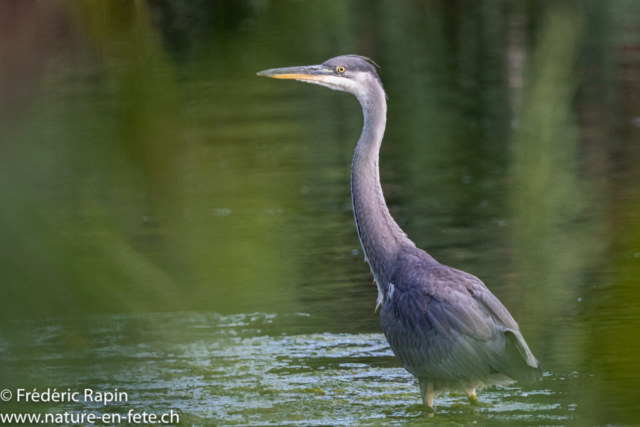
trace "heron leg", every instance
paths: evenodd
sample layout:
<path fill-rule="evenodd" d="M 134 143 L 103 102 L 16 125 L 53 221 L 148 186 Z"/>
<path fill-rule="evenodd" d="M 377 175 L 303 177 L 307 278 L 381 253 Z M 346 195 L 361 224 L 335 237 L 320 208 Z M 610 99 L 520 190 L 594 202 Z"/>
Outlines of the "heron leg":
<path fill-rule="evenodd" d="M 425 378 L 419 378 L 419 383 L 421 395 L 424 405 L 428 406 L 429 408 L 433 408 L 433 402 L 435 393 L 434 390 L 433 383 Z"/>
<path fill-rule="evenodd" d="M 469 401 L 471 405 L 476 406 L 480 405 L 479 404 L 479 401 L 477 397 L 476 390 L 475 388 L 470 391 L 467 392 L 467 396 Z"/>

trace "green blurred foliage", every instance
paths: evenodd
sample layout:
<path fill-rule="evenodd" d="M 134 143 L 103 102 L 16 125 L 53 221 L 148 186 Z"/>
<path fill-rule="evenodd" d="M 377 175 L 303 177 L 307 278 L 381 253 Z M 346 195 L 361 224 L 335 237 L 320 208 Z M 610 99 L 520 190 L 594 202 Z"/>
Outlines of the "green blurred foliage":
<path fill-rule="evenodd" d="M 638 146 L 640 78 L 637 50 L 640 9 L 634 1 L 441 1 L 411 2 L 341 0 L 332 2 L 151 0 L 147 1 L 8 1 L 0 5 L 0 265 L 2 336 L 20 342 L 13 321 L 84 314 L 188 310 L 230 313 L 306 311 L 316 317 L 318 330 L 345 332 L 378 331 L 374 290 L 355 235 L 349 196 L 349 165 L 363 119 L 353 97 L 303 85 L 257 79 L 254 72 L 271 67 L 318 63 L 338 54 L 359 53 L 376 59 L 389 97 L 389 121 L 381 162 L 383 186 L 393 214 L 417 244 L 443 262 L 479 275 L 519 320 L 532 348 L 551 370 L 597 375 L 601 389 L 580 391 L 589 407 L 606 393 L 607 411 L 592 409 L 595 416 L 638 423 L 634 392 L 640 378 L 640 358 L 634 338 L 638 328 L 640 260 Z M 87 345 L 80 330 L 68 333 L 73 349 Z"/>

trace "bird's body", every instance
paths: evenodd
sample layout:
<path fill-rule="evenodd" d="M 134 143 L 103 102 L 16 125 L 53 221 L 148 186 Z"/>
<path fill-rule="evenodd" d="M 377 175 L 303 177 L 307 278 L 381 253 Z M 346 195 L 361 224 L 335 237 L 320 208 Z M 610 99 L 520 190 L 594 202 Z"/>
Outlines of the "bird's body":
<path fill-rule="evenodd" d="M 518 326 L 506 309 L 481 281 L 474 276 L 439 263 L 423 251 L 413 248 L 399 255 L 396 263 L 397 267 L 390 280 L 381 313 L 381 322 L 386 337 L 391 347 L 406 369 L 423 382 L 432 384 L 433 393 L 449 390 L 463 391 L 472 397 L 477 387 L 506 384 L 514 381 L 529 382 L 536 381 L 541 373 L 539 365 L 520 333 Z"/>
<path fill-rule="evenodd" d="M 464 391 L 472 402 L 478 402 L 474 391 L 478 387 L 504 384 L 516 381 L 533 382 L 542 376 L 542 368 L 529 349 L 516 323 L 507 310 L 479 279 L 474 276 L 439 263 L 410 240 L 390 215 L 380 186 L 378 158 L 386 124 L 386 95 L 374 67 L 363 57 L 348 55 L 334 58 L 318 66 L 268 70 L 260 73 L 269 77 L 305 81 L 353 93 L 361 103 L 364 115 L 363 131 L 354 153 L 351 181 L 354 214 L 359 237 L 378 289 L 378 304 L 382 304 L 380 315 L 382 328 L 391 348 L 406 369 L 418 379 L 424 404 L 432 407 L 434 395 L 446 390 Z"/>

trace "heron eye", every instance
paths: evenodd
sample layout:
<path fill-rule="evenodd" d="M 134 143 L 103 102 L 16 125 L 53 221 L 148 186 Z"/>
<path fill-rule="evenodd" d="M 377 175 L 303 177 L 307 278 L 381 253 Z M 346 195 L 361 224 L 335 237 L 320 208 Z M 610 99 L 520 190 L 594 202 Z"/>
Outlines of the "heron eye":
<path fill-rule="evenodd" d="M 338 65 L 337 70 L 340 73 L 344 73 L 346 70 L 347 69 L 343 66 L 339 66 Z"/>

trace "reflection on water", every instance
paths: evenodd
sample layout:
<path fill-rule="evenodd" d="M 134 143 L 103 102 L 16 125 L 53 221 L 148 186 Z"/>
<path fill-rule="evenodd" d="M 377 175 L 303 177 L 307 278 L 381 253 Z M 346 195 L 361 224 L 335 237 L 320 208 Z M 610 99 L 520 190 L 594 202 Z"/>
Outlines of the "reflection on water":
<path fill-rule="evenodd" d="M 104 391 L 116 389 L 127 392 L 128 401 L 105 406 L 86 402 L 46 406 L 48 412 L 92 410 L 98 413 L 126 413 L 130 410 L 164 413 L 171 409 L 179 412 L 182 425 L 262 425 L 272 422 L 275 416 L 282 423 L 309 425 L 410 425 L 423 423 L 430 415 L 419 402 L 417 383 L 404 369 L 398 367 L 383 335 L 379 333 L 363 334 L 301 333 L 315 322 L 306 312 L 284 315 L 260 313 L 238 315 L 180 313 L 83 317 L 86 350 L 79 352 L 68 347 L 69 332 L 64 325 L 54 321 L 29 328 L 29 346 L 18 350 L 5 349 L 2 362 L 7 367 L 27 368 L 28 374 L 21 380 L 34 383 L 45 377 L 49 384 L 89 387 Z M 481 397 L 487 408 L 472 409 L 464 395 L 441 396 L 438 401 L 438 419 L 442 421 L 502 424 L 517 420 L 530 425 L 559 425 L 568 420 L 580 420 L 575 400 L 564 392 L 566 381 L 579 379 L 577 374 L 546 374 L 545 386 L 523 389 L 515 386 L 486 390 Z M 71 372 L 74 383 L 68 384 Z"/>
<path fill-rule="evenodd" d="M 318 63 L 339 54 L 355 52 L 375 58 L 389 98 L 388 128 L 381 154 L 381 176 L 392 214 L 415 242 L 442 262 L 480 276 L 517 318 L 529 345 L 549 371 L 543 382 L 528 388 L 490 389 L 480 395 L 494 406 L 473 413 L 457 395 L 439 399 L 437 416 L 442 422 L 518 425 L 639 424 L 640 345 L 634 339 L 640 326 L 640 168 L 640 56 L 640 7 L 632 0 L 601 2 L 409 2 L 344 0 L 332 2 L 184 2 L 176 0 L 104 3 L 12 0 L 0 3 L 0 305 L 0 384 L 22 387 L 120 387 L 132 393 L 141 408 L 176 408 L 194 424 L 411 424 L 425 421 L 413 379 L 401 369 L 383 340 L 374 309 L 376 293 L 355 232 L 349 196 L 349 166 L 363 120 L 354 97 L 307 85 L 258 79 L 254 71 L 273 67 Z"/>

